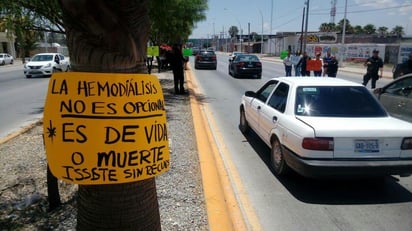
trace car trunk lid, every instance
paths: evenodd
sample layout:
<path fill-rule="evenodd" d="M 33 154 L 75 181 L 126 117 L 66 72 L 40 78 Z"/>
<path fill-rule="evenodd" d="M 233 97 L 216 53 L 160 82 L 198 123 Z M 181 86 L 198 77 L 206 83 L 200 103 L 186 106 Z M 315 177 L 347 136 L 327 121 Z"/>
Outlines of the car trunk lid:
<path fill-rule="evenodd" d="M 332 137 L 334 141 L 334 158 L 389 158 L 400 157 L 401 153 L 400 147 L 404 137 L 410 137 L 412 134 L 412 124 L 388 117 L 376 118 L 345 118 L 323 117 L 308 117 L 300 116 L 299 119 L 313 128 L 315 132 L 315 137 Z"/>

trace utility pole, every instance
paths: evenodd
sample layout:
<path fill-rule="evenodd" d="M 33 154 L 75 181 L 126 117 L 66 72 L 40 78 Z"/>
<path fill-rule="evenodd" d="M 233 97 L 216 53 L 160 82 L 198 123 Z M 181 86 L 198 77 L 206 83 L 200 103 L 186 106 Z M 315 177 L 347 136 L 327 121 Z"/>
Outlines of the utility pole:
<path fill-rule="evenodd" d="M 307 0 L 306 3 L 306 17 L 305 28 L 304 41 L 303 52 L 305 52 L 306 51 L 307 39 L 308 22 L 309 16 L 309 0 Z"/>
<path fill-rule="evenodd" d="M 269 44 L 269 52 L 270 56 L 272 54 L 271 45 L 271 40 L 272 30 L 273 14 L 273 0 L 271 0 L 271 9 L 270 24 L 270 33 L 268 38 Z"/>
<path fill-rule="evenodd" d="M 261 54 L 263 54 L 263 36 L 264 30 L 263 32 L 264 26 L 263 15 L 260 9 L 259 8 L 259 12 L 261 16 L 262 25 L 260 26 L 262 26 L 261 39 Z"/>
<path fill-rule="evenodd" d="M 345 4 L 344 19 L 343 25 L 342 38 L 342 50 L 344 50 L 344 53 L 341 55 L 344 57 L 341 57 L 341 62 L 340 62 L 343 67 L 343 62 L 345 61 L 346 55 L 346 49 L 343 49 L 345 42 L 346 29 L 347 13 L 347 0 L 345 0 Z"/>
<path fill-rule="evenodd" d="M 300 54 L 303 54 L 303 44 L 304 34 L 304 30 L 305 14 L 305 6 L 303 9 L 302 19 L 301 32 L 300 47 Z"/>
<path fill-rule="evenodd" d="M 250 21 L 248 24 L 248 46 L 247 53 L 250 53 Z"/>

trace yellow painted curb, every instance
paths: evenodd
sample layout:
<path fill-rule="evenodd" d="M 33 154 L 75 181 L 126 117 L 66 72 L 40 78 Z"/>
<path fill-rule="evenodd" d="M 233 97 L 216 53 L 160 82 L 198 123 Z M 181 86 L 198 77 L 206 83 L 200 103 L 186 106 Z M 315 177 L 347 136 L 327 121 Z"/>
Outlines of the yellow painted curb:
<path fill-rule="evenodd" d="M 239 231 L 248 230 L 241 209 L 239 208 L 237 200 L 223 162 L 220 157 L 216 144 L 209 128 L 203 107 L 197 99 L 198 90 L 197 85 L 192 75 L 192 70 L 186 71 L 188 89 L 189 88 L 194 92 L 190 92 L 190 99 L 193 119 L 198 148 L 200 164 L 202 175 L 202 179 L 209 225 L 209 229 L 213 231 L 223 230 L 226 231 L 234 230 Z"/>
<path fill-rule="evenodd" d="M 26 132 L 42 122 L 42 119 L 40 119 L 30 124 L 15 132 L 10 134 L 5 137 L 0 139 L 0 144 L 6 143 L 7 142 L 21 134 L 25 133 Z"/>

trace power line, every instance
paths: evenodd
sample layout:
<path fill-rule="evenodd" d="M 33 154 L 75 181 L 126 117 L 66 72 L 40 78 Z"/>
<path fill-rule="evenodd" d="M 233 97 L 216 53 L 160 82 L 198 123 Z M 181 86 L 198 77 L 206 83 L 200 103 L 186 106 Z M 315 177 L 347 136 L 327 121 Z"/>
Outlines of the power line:
<path fill-rule="evenodd" d="M 407 4 L 403 5 L 397 6 L 383 8 L 373 9 L 363 10 L 359 10 L 347 11 L 347 13 L 360 13 L 371 12 L 384 11 L 390 9 L 396 9 L 406 7 L 412 7 L 412 4 Z M 324 12 L 326 13 L 315 13 L 313 11 L 309 14 L 314 15 L 328 15 L 329 13 L 328 11 L 327 13 L 325 8 Z M 343 14 L 343 12 L 336 12 L 336 14 Z M 322 10 L 317 10 L 320 11 Z"/>

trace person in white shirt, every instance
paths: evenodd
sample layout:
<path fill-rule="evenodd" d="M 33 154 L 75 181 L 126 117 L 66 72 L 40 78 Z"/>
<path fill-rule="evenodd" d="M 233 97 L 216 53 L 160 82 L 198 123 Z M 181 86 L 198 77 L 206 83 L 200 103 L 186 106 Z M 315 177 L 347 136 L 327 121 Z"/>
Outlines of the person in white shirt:
<path fill-rule="evenodd" d="M 283 63 L 285 67 L 286 76 L 292 76 L 292 63 L 293 65 L 291 58 L 290 52 L 289 51 L 287 57 L 284 58 Z"/>

